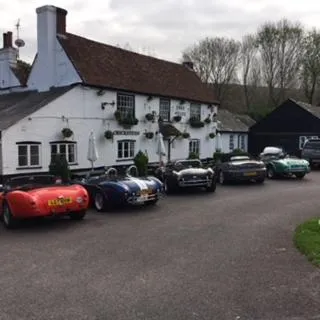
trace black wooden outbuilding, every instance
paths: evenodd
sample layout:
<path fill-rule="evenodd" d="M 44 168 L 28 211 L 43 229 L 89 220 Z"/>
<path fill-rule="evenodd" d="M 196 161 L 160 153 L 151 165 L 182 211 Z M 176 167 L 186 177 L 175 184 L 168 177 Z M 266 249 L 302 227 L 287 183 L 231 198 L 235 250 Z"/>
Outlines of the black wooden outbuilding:
<path fill-rule="evenodd" d="M 257 155 L 267 146 L 279 146 L 284 148 L 287 152 L 299 155 L 304 142 L 308 139 L 313 138 L 320 137 L 320 107 L 311 105 L 303 102 L 299 102 L 292 99 L 288 99 L 264 118 L 249 128 L 248 151 L 252 154 Z"/>

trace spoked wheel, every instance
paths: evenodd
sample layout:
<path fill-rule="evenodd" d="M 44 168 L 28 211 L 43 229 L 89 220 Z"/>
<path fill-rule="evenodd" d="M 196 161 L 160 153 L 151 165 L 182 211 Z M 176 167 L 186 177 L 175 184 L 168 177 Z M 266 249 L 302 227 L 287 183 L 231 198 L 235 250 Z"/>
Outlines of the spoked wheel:
<path fill-rule="evenodd" d="M 296 173 L 295 175 L 297 179 L 303 179 L 305 175 L 305 173 Z"/>
<path fill-rule="evenodd" d="M 101 192 L 97 192 L 95 195 L 94 200 L 94 206 L 97 211 L 101 212 L 106 210 L 106 201 L 105 197 Z"/>
<path fill-rule="evenodd" d="M 219 183 L 222 185 L 226 183 L 225 177 L 223 171 L 220 171 L 219 174 Z"/>
<path fill-rule="evenodd" d="M 174 186 L 171 186 L 173 185 L 169 182 L 168 181 L 166 178 L 164 181 L 164 190 L 166 194 L 172 194 L 175 190 Z"/>
<path fill-rule="evenodd" d="M 268 167 L 267 170 L 267 175 L 268 179 L 274 179 L 275 177 L 275 172 L 273 168 L 272 167 Z"/>
<path fill-rule="evenodd" d="M 216 188 L 216 180 L 214 177 L 213 180 L 210 186 L 206 188 L 206 191 L 209 192 L 215 192 Z"/>
<path fill-rule="evenodd" d="M 13 216 L 10 209 L 9 205 L 6 203 L 4 203 L 3 208 L 3 221 L 4 225 L 7 229 L 11 229 L 17 226 L 17 221 Z"/>

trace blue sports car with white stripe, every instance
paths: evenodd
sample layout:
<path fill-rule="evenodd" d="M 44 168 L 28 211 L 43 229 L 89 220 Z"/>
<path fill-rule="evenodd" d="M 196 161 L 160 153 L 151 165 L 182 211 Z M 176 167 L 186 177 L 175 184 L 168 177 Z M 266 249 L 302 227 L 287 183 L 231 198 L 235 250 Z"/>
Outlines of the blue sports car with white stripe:
<path fill-rule="evenodd" d="M 104 175 L 89 177 L 76 183 L 83 185 L 89 193 L 91 205 L 93 205 L 97 211 L 106 211 L 111 208 L 116 206 L 131 205 L 139 205 L 143 204 L 150 205 L 154 205 L 162 196 L 164 192 L 164 188 L 163 184 L 160 180 L 153 176 L 141 177 L 136 177 L 129 174 L 130 170 L 133 169 L 137 171 L 135 166 L 131 166 L 127 172 L 127 174 L 123 176 L 118 176 L 118 171 L 114 168 L 110 168 Z"/>

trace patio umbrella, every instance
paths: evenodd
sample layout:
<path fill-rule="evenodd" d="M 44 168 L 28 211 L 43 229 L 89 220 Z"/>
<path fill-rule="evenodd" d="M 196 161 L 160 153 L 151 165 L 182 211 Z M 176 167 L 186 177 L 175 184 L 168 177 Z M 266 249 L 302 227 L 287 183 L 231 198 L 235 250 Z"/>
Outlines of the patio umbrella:
<path fill-rule="evenodd" d="M 91 132 L 89 136 L 88 147 L 88 151 L 87 158 L 91 163 L 92 170 L 93 172 L 94 163 L 98 158 L 98 153 L 95 138 L 93 131 L 92 129 Z"/>
<path fill-rule="evenodd" d="M 158 133 L 158 139 L 157 150 L 156 152 L 159 156 L 159 160 L 161 166 L 162 163 L 162 157 L 165 156 L 166 156 L 166 151 L 165 147 L 162 133 Z"/>
<path fill-rule="evenodd" d="M 221 152 L 222 150 L 222 146 L 221 135 L 219 132 L 216 137 L 216 151 L 218 148 Z"/>

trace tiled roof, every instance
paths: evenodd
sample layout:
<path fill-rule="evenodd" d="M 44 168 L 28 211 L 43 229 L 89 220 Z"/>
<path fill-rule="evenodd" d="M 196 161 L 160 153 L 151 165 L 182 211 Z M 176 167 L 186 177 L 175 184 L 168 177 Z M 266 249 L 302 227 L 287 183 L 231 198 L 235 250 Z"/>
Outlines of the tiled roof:
<path fill-rule="evenodd" d="M 213 91 L 207 85 L 203 84 L 195 72 L 180 64 L 175 63 L 136 53 L 113 46 L 101 43 L 68 33 L 58 36 L 59 41 L 84 83 L 89 85 L 152 95 L 165 96 L 180 99 L 191 100 L 206 103 L 218 103 L 215 98 Z"/>
<path fill-rule="evenodd" d="M 18 92 L 0 95 L 0 130 L 6 129 L 34 112 L 38 110 L 65 93 L 70 90 L 72 86 L 67 87 L 55 88 L 49 91 L 45 92 L 32 91 Z"/>
<path fill-rule="evenodd" d="M 249 126 L 249 119 L 251 119 L 253 123 L 254 121 L 254 120 L 247 116 L 248 117 L 242 117 L 245 115 L 240 115 L 232 113 L 229 111 L 225 109 L 219 109 L 217 115 L 218 125 L 217 127 L 218 131 L 224 132 L 248 132 L 250 126 L 254 123 L 250 124 Z"/>

